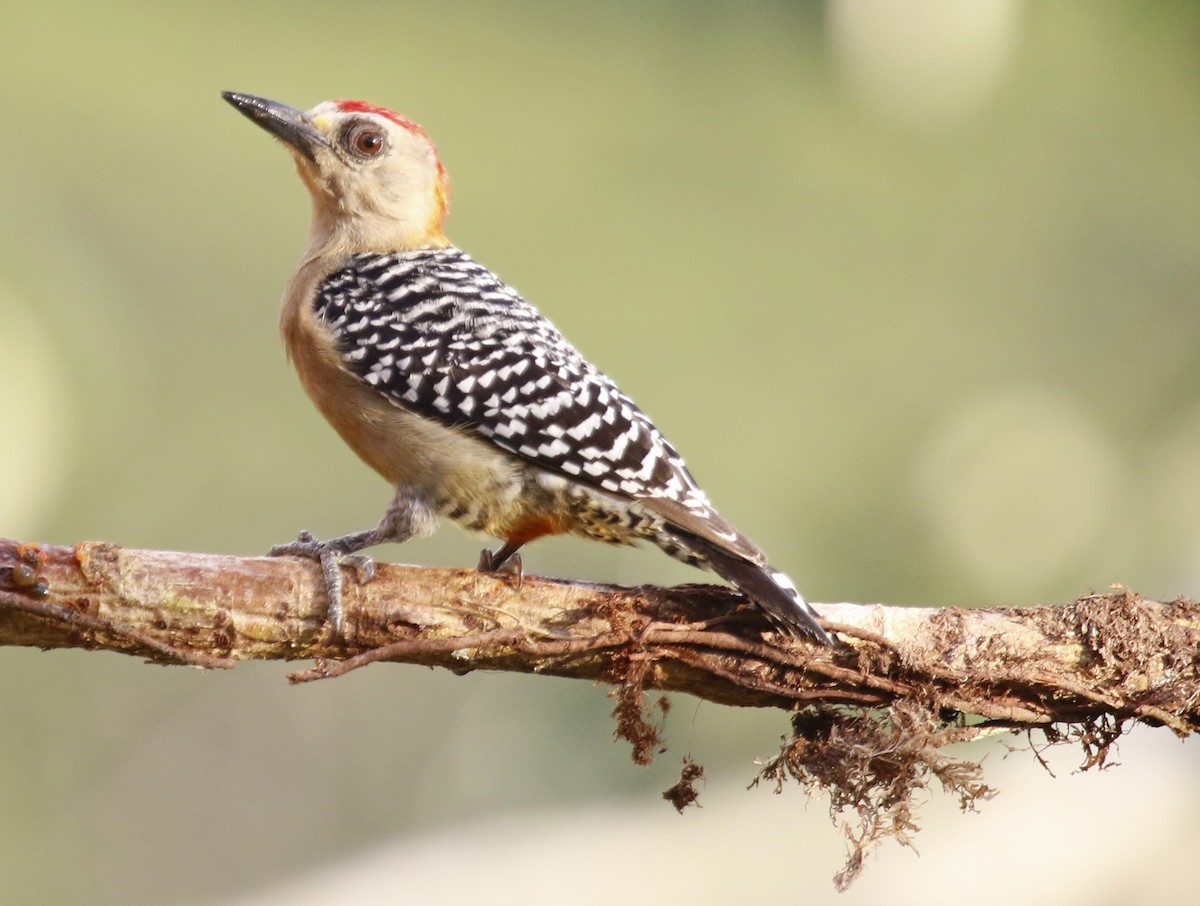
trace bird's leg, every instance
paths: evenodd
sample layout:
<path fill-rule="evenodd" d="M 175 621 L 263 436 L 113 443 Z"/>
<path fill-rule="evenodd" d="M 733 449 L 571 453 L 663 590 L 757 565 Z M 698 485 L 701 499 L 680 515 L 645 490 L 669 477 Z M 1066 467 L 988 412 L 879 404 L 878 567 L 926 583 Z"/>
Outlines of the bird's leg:
<path fill-rule="evenodd" d="M 404 489 L 398 491 L 381 520 L 374 528 L 322 541 L 307 531 L 302 531 L 296 541 L 274 546 L 268 551 L 268 556 L 294 556 L 317 560 L 321 567 L 328 599 L 328 620 L 335 638 L 341 634 L 343 615 L 343 578 L 340 570 L 344 566 L 354 569 L 357 584 L 364 584 L 373 578 L 375 571 L 374 559 L 356 552 L 365 548 L 388 542 L 400 543 L 425 530 L 432 521 L 431 510 L 419 499 Z"/>
<path fill-rule="evenodd" d="M 478 567 L 479 571 L 501 574 L 506 574 L 515 578 L 515 587 L 519 592 L 523 583 L 523 561 L 518 551 L 522 544 L 509 541 L 493 554 L 490 549 L 482 549 Z"/>

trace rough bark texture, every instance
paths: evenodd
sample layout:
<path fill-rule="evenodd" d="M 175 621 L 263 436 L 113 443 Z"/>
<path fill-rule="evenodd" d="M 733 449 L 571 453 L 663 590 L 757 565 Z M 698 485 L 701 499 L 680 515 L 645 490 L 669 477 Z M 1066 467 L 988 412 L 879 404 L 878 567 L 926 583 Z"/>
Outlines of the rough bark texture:
<path fill-rule="evenodd" d="M 247 659 L 316 659 L 314 669 L 290 675 L 293 682 L 324 678 L 379 660 L 439 666 L 461 673 L 482 668 L 595 679 L 612 685 L 618 736 L 631 741 L 635 760 L 647 763 L 661 747 L 644 703 L 645 690 L 681 691 L 729 705 L 781 708 L 792 713 L 793 735 L 757 778 L 779 785 L 789 779 L 829 792 L 833 811 L 852 814 L 850 862 L 837 881 L 843 887 L 860 871 L 864 851 L 886 835 L 907 843 L 915 826 L 912 798 L 932 780 L 961 798 L 964 809 L 991 795 L 975 764 L 946 757 L 940 747 L 1001 729 L 1043 729 L 1052 742 L 1070 738 L 1085 748 L 1085 766 L 1103 763 L 1109 746 L 1130 720 L 1165 726 L 1183 737 L 1200 728 L 1200 607 L 1193 601 L 1154 602 L 1122 589 L 1059 606 L 1013 609 L 902 608 L 879 605 L 829 604 L 815 606 L 844 644 L 832 650 L 780 636 L 728 589 L 710 586 L 624 588 L 525 577 L 523 583 L 474 571 L 380 565 L 375 579 L 361 587 L 347 580 L 344 632 L 331 639 L 325 624 L 325 599 L 318 566 L 306 561 L 131 550 L 95 541 L 64 547 L 0 541 L 0 644 L 105 649 L 162 662 L 225 668 Z M 664 795 L 680 809 L 694 801 L 702 769 L 687 760 L 679 783 Z"/>
<path fill-rule="evenodd" d="M 846 645 L 832 651 L 770 633 L 762 620 L 728 589 L 710 586 L 623 588 L 525 577 L 523 583 L 466 570 L 380 565 L 375 580 L 360 587 L 349 580 L 343 638 L 331 640 L 324 631 L 324 595 L 316 565 L 305 561 L 131 550 L 89 541 L 71 548 L 0 543 L 0 643 L 51 648 L 71 647 L 113 650 L 154 660 L 231 667 L 236 660 L 320 658 L 354 665 L 381 660 L 440 666 L 459 672 L 476 669 L 545 673 L 621 683 L 636 671 L 643 687 L 684 692 L 725 704 L 791 708 L 812 703 L 880 706 L 905 697 L 936 700 L 941 707 L 1013 725 L 1034 725 L 1106 715 L 1149 719 L 1186 735 L 1200 726 L 1197 656 L 1200 651 L 1200 607 L 1189 601 L 1149 602 L 1128 591 L 1085 597 L 1065 606 L 1012 609 L 937 609 L 845 604 L 816 605 Z"/>

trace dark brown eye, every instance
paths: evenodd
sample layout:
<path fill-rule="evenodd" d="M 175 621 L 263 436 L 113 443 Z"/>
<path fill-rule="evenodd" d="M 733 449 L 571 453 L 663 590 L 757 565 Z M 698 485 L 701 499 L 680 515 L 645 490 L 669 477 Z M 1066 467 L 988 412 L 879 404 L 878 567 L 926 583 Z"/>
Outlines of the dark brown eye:
<path fill-rule="evenodd" d="M 344 143 L 348 150 L 356 156 L 365 159 L 377 158 L 387 147 L 387 138 L 385 133 L 374 125 L 364 123 L 353 126 L 347 131 Z"/>

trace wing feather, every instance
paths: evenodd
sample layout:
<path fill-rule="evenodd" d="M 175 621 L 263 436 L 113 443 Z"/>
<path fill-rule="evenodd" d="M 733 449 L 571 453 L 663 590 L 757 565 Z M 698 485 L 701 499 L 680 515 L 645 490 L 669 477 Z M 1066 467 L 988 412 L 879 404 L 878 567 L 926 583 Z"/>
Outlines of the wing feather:
<path fill-rule="evenodd" d="M 314 302 L 316 315 L 333 331 L 345 368 L 399 406 L 446 425 L 467 429 L 545 470 L 643 504 L 669 522 L 753 562 L 765 562 L 761 551 L 719 516 L 688 471 L 683 459 L 643 412 L 517 292 L 461 251 L 448 247 L 395 254 L 366 253 L 353 256 L 319 286 Z"/>

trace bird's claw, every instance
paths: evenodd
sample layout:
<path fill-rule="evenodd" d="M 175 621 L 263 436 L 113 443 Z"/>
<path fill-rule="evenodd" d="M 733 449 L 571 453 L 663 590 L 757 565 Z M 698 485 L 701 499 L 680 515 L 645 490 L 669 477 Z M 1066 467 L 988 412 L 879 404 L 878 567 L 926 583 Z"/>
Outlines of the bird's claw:
<path fill-rule="evenodd" d="M 296 540 L 282 544 L 272 546 L 268 552 L 268 556 L 274 557 L 283 556 L 290 556 L 305 557 L 319 560 L 324 546 L 322 542 L 319 542 L 311 532 L 306 530 L 300 532 Z"/>
<path fill-rule="evenodd" d="M 374 559 L 368 555 L 358 554 L 341 554 L 338 559 L 341 566 L 353 569 L 357 584 L 362 585 L 372 580 L 375 576 L 376 566 Z"/>
<path fill-rule="evenodd" d="M 341 635 L 343 620 L 343 581 L 341 567 L 349 567 L 354 571 L 356 582 L 361 585 L 371 580 L 375 573 L 374 559 L 366 555 L 347 552 L 341 538 L 319 541 L 310 531 L 301 531 L 295 541 L 273 546 L 267 556 L 292 556 L 316 560 L 321 567 L 328 599 L 328 619 L 334 638 Z"/>
<path fill-rule="evenodd" d="M 520 553 L 514 553 L 501 563 L 497 564 L 495 556 L 490 549 L 482 549 L 480 556 L 478 570 L 507 578 L 516 591 L 520 591 L 523 584 L 523 562 Z"/>

